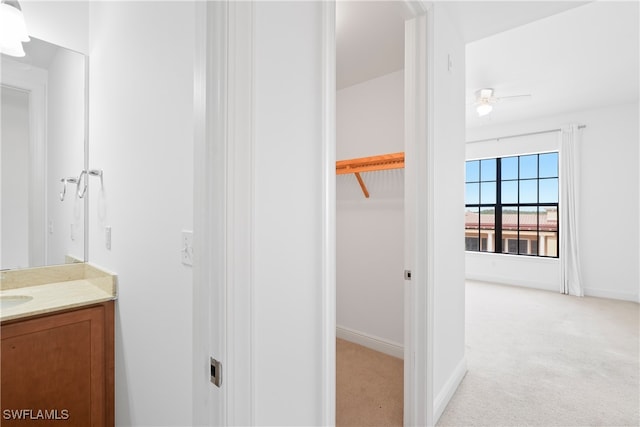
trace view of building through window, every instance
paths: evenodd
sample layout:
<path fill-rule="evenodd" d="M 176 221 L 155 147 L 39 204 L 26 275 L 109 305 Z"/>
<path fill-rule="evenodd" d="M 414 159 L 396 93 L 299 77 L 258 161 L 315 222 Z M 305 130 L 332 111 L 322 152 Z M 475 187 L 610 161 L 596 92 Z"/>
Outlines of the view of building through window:
<path fill-rule="evenodd" d="M 465 247 L 467 251 L 489 252 L 552 257 L 558 257 L 558 152 L 466 161 L 465 194 Z"/>

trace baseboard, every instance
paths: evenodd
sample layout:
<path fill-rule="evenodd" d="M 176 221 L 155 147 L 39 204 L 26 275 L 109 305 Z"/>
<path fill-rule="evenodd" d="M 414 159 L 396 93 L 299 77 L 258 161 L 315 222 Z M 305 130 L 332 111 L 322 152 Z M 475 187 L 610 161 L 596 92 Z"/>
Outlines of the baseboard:
<path fill-rule="evenodd" d="M 628 301 L 640 303 L 640 298 L 639 294 L 627 293 L 608 290 L 604 289 L 584 288 L 584 295 L 587 296 L 594 297 L 611 299 Z"/>
<path fill-rule="evenodd" d="M 439 419 L 467 372 L 466 359 L 464 356 L 452 373 L 440 392 L 436 397 L 434 401 L 434 426 Z"/>
<path fill-rule="evenodd" d="M 403 359 L 404 353 L 404 348 L 402 345 L 387 340 L 345 327 L 337 326 L 336 329 L 336 336 L 341 339 L 358 344 L 376 351 L 378 351 L 391 356 Z"/>
<path fill-rule="evenodd" d="M 475 274 L 467 274 L 464 279 L 469 280 L 491 283 L 536 289 L 550 291 L 559 291 L 559 285 L 556 283 L 550 283 L 528 280 L 524 278 L 515 280 L 516 279 L 505 278 L 498 276 Z"/>

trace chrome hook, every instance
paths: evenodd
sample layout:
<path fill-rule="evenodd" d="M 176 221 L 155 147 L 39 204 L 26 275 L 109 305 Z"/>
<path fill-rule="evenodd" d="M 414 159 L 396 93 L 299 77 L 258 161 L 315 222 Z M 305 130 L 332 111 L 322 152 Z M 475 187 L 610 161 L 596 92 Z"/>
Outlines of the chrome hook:
<path fill-rule="evenodd" d="M 100 182 L 101 188 L 102 190 L 104 188 L 103 179 L 103 171 L 101 170 L 96 169 L 92 169 L 88 171 L 88 175 L 93 176 L 97 176 L 100 178 Z"/>
<path fill-rule="evenodd" d="M 63 178 L 60 180 L 63 184 L 63 190 L 59 193 L 60 201 L 64 201 L 64 200 L 66 193 L 66 189 L 67 179 L 65 178 Z"/>
<path fill-rule="evenodd" d="M 83 170 L 77 179 L 77 195 L 79 198 L 83 198 L 86 192 L 87 188 L 87 177 L 86 179 L 87 171 Z M 84 185 L 81 190 L 81 184 L 85 184 Z M 84 179 L 83 181 L 83 177 L 85 177 Z"/>

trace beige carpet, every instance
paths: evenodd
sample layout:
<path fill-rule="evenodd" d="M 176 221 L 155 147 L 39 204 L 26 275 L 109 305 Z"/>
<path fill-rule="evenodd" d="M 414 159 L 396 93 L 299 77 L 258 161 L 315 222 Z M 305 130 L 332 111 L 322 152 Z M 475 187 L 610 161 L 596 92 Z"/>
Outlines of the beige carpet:
<path fill-rule="evenodd" d="M 466 298 L 466 348 L 468 372 L 439 421 L 439 426 L 636 426 L 640 425 L 639 342 L 639 305 L 635 303 L 587 297 L 579 298 L 549 292 L 467 281 Z"/>
<path fill-rule="evenodd" d="M 386 355 L 347 341 L 337 339 L 336 346 L 336 426 L 340 427 L 355 426 L 402 426 L 403 418 L 403 360 Z"/>

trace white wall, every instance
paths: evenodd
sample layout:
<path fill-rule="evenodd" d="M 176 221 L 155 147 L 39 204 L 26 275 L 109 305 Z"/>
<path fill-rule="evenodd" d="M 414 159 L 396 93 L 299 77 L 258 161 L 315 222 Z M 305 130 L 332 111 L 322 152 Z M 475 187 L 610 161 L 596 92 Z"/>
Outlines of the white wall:
<path fill-rule="evenodd" d="M 84 147 L 85 133 L 84 123 L 85 107 L 85 67 L 84 56 L 65 49 L 58 49 L 48 69 L 47 102 L 47 177 L 46 181 L 47 219 L 49 224 L 47 244 L 47 264 L 63 264 L 67 255 L 84 261 L 84 200 L 77 196 L 76 185 L 68 184 L 64 202 L 58 198 L 63 184 L 59 181 L 64 177 L 78 177 L 84 167 L 85 151 Z"/>
<path fill-rule="evenodd" d="M 339 336 L 345 330 L 375 341 L 364 341 L 369 345 L 382 341 L 391 345 L 402 356 L 404 317 L 403 299 L 404 233 L 404 170 L 393 170 L 365 173 L 361 174 L 370 193 L 370 198 L 365 198 L 353 174 L 337 176 L 337 209 L 336 260 L 337 322 Z M 403 71 L 399 71 L 337 91 L 336 143 L 337 159 L 341 160 L 404 151 L 404 98 Z"/>
<path fill-rule="evenodd" d="M 473 140 L 557 128 L 570 123 L 584 124 L 580 154 L 581 177 L 580 182 L 580 249 L 585 295 L 638 301 L 640 277 L 637 261 L 640 255 L 637 243 L 639 232 L 639 176 L 637 167 L 639 131 L 638 104 L 606 107 L 500 126 L 467 129 L 467 140 Z M 467 253 L 467 277 L 512 284 L 521 284 L 544 289 L 559 290 L 558 261 L 541 259 L 521 260 L 511 256 Z M 483 146 L 487 143 L 467 144 L 467 158 L 475 157 L 479 153 L 488 155 L 494 150 Z M 500 145 L 523 146 L 529 152 L 532 138 L 504 139 Z M 558 133 L 545 138 L 557 143 Z"/>
<path fill-rule="evenodd" d="M 91 2 L 90 11 L 90 167 L 104 170 L 104 192 L 100 191 L 98 179 L 93 178 L 90 183 L 89 229 L 89 260 L 118 274 L 119 295 L 116 306 L 116 420 L 118 426 L 192 425 L 192 270 L 181 264 L 181 230 L 193 228 L 193 95 L 195 6 L 193 2 L 176 2 Z M 105 243 L 105 226 L 112 226 L 112 249 L 107 251 Z"/>
<path fill-rule="evenodd" d="M 434 415 L 437 420 L 466 372 L 465 351 L 465 299 L 464 276 L 465 267 L 464 250 L 464 151 L 465 107 L 464 96 L 465 48 L 461 36 L 452 21 L 444 4 L 435 1 L 434 8 L 434 108 L 434 119 L 433 126 L 434 142 L 435 176 L 434 189 L 435 193 L 434 268 L 435 285 L 434 290 L 434 369 Z M 448 69 L 449 56 L 453 65 L 452 70 Z"/>
<path fill-rule="evenodd" d="M 320 2 L 256 2 L 254 13 L 254 138 L 253 213 L 254 223 L 253 246 L 253 340 L 255 425 L 318 425 L 322 423 L 322 364 L 322 161 L 321 141 L 322 135 L 322 18 Z"/>
<path fill-rule="evenodd" d="M 28 93 L 9 88 L 2 87 L 0 112 L 1 116 L 0 134 L 1 154 L 1 182 L 2 190 L 0 236 L 2 245 L 0 252 L 1 256 L 0 269 L 15 268 L 24 268 L 29 266 L 29 232 L 28 228 L 29 194 L 29 97 Z"/>

